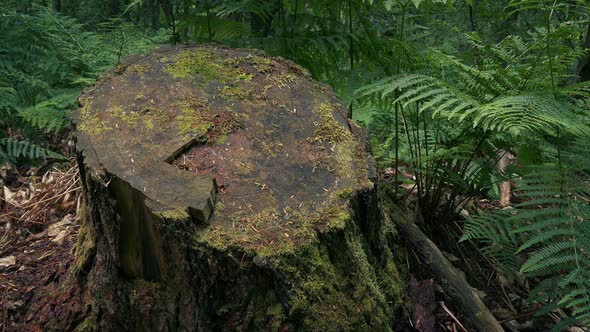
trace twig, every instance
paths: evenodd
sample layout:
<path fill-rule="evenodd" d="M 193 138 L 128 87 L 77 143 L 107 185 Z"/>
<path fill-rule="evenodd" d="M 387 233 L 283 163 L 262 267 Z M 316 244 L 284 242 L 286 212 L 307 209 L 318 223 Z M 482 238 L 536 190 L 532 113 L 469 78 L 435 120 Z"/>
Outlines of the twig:
<path fill-rule="evenodd" d="M 439 303 L 441 307 L 453 320 L 460 328 L 463 332 L 469 332 L 455 316 L 446 306 L 443 301 L 439 301 Z"/>

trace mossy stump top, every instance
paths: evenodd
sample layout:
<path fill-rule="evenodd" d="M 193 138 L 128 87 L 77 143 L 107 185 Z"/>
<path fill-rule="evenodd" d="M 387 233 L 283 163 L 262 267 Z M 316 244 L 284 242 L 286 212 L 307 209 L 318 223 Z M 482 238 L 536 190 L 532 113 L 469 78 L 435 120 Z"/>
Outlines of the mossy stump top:
<path fill-rule="evenodd" d="M 343 226 L 350 216 L 347 204 L 354 193 L 371 187 L 370 176 L 371 169 L 365 141 L 357 137 L 358 127 L 346 118 L 347 110 L 329 88 L 314 81 L 304 69 L 287 60 L 269 57 L 254 50 L 239 50 L 209 45 L 159 48 L 146 57 L 131 57 L 105 76 L 81 98 L 82 107 L 76 114 L 79 147 L 84 151 L 86 163 L 92 171 L 122 180 L 140 193 L 149 213 L 161 219 L 198 223 L 201 229 L 198 239 L 221 249 L 236 246 L 262 254 L 291 250 L 314 237 L 316 233 Z"/>

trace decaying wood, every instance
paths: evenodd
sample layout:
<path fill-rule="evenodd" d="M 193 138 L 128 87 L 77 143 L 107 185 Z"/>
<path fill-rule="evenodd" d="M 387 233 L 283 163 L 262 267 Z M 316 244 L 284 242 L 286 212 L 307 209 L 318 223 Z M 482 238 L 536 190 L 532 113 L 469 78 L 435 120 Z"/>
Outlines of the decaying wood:
<path fill-rule="evenodd" d="M 470 286 L 462 273 L 452 265 L 444 255 L 430 239 L 421 231 L 417 225 L 409 221 L 407 217 L 400 211 L 394 211 L 392 216 L 399 225 L 401 235 L 411 243 L 415 247 L 430 269 L 439 281 L 442 286 L 459 306 L 465 316 L 469 318 L 478 331 L 492 332 L 495 331 L 504 331 L 501 326 L 481 300 L 475 289 Z"/>

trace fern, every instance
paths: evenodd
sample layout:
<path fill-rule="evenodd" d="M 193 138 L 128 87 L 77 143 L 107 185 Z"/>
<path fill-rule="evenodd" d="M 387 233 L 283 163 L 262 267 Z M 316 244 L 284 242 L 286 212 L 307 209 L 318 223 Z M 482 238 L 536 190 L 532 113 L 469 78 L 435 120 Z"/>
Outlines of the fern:
<path fill-rule="evenodd" d="M 65 92 L 49 99 L 32 106 L 19 111 L 18 113 L 25 121 L 38 128 L 50 131 L 58 132 L 69 126 L 70 122 L 70 110 L 76 106 L 79 93 L 78 89 L 69 92 Z"/>
<path fill-rule="evenodd" d="M 546 312 L 560 307 L 568 310 L 571 316 L 558 324 L 552 329 L 557 331 L 568 325 L 579 324 L 586 325 L 590 324 L 590 212 L 587 180 L 576 176 L 576 170 L 572 168 L 563 173 L 553 165 L 535 169 L 521 181 L 517 194 L 526 200 L 512 211 L 493 211 L 467 219 L 465 226 L 465 233 L 461 240 L 477 240 L 485 245 L 484 252 L 497 260 L 501 269 L 510 274 L 517 271 L 528 277 L 544 277 L 543 282 L 536 286 L 531 293 L 531 299 L 546 304 Z M 515 257 L 521 255 L 528 258 L 522 264 L 506 261 L 506 257 Z"/>
<path fill-rule="evenodd" d="M 23 5 L 9 0 L 0 4 L 0 32 L 0 83 L 0 136 L 2 143 L 0 157 L 2 162 L 19 160 L 23 158 L 37 159 L 41 158 L 62 159 L 63 157 L 44 148 L 50 135 L 59 134 L 70 125 L 70 111 L 77 106 L 77 99 L 81 89 L 90 84 L 108 67 L 116 65 L 120 57 L 132 52 L 145 52 L 160 40 L 159 35 L 151 36 L 130 24 L 119 22 L 101 25 L 102 30 L 100 34 L 88 31 L 75 19 L 58 14 L 43 6 L 32 5 L 24 10 L 17 10 Z M 18 141 L 9 137 L 13 137 L 6 128 L 24 138 Z"/>
<path fill-rule="evenodd" d="M 558 100 L 535 93 L 522 94 L 510 96 L 506 94 L 513 90 L 513 86 L 505 87 L 500 85 L 496 79 L 499 74 L 495 72 L 479 72 L 474 68 L 464 65 L 459 67 L 461 73 L 469 83 L 464 85 L 458 85 L 442 79 L 422 74 L 406 74 L 381 80 L 357 90 L 358 95 L 365 96 L 377 93 L 383 98 L 389 97 L 396 93 L 400 96 L 394 99 L 393 103 L 400 102 L 404 108 L 417 102 L 420 106 L 420 111 L 430 110 L 433 116 L 443 117 L 461 122 L 466 121 L 475 127 L 500 132 L 506 132 L 516 136 L 537 133 L 555 134 L 555 127 L 577 135 L 585 135 L 590 133 L 590 129 L 582 124 L 573 111 L 574 106 L 566 100 Z"/>
<path fill-rule="evenodd" d="M 41 159 L 67 160 L 67 158 L 61 154 L 52 151 L 39 146 L 25 141 L 21 141 L 11 138 L 0 138 L 0 164 L 7 162 L 14 162 L 17 158 Z"/>

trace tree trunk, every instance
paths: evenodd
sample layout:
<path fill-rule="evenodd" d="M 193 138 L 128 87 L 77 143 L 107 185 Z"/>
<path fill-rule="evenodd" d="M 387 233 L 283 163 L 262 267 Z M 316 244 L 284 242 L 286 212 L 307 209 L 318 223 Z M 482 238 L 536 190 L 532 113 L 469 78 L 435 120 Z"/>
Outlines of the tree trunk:
<path fill-rule="evenodd" d="M 165 15 L 169 22 L 173 32 L 171 40 L 173 45 L 175 45 L 178 40 L 177 35 L 176 27 L 176 23 L 174 9 L 172 2 L 169 0 L 159 0 L 159 2 Z"/>

